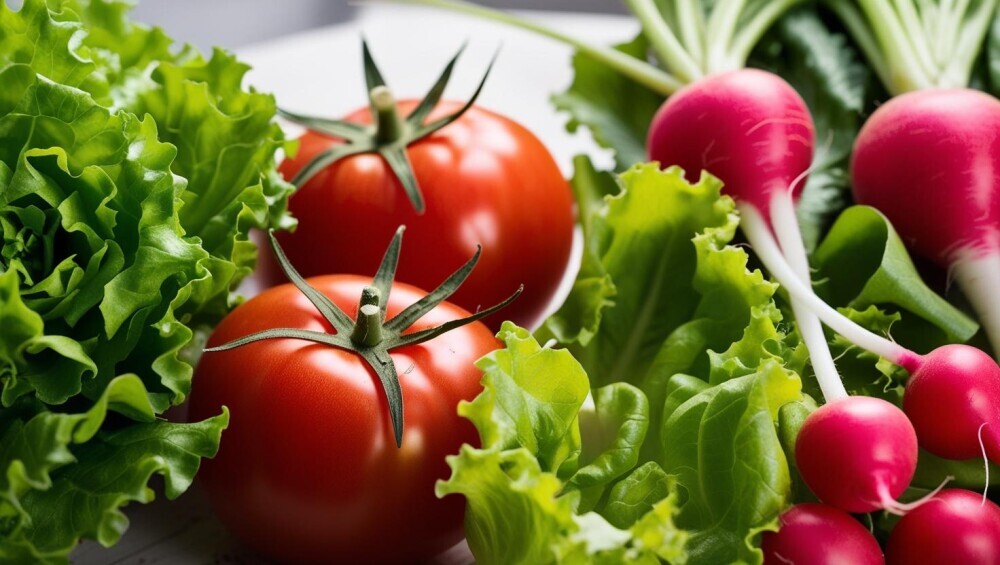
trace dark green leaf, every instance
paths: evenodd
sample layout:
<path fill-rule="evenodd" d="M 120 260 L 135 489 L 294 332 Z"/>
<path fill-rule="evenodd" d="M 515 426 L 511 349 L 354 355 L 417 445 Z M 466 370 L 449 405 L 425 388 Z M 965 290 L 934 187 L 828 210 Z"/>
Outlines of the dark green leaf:
<path fill-rule="evenodd" d="M 636 82 L 590 57 L 578 52 L 573 57 L 574 80 L 568 91 L 553 96 L 552 101 L 556 108 L 569 114 L 567 129 L 573 133 L 581 126 L 587 127 L 599 145 L 613 150 L 615 154 L 616 169 L 622 171 L 636 163 L 648 160 L 645 143 L 648 128 L 654 114 L 664 100 L 663 96 Z M 648 42 L 641 33 L 633 41 L 617 46 L 618 50 L 638 59 L 646 60 L 649 47 Z"/>

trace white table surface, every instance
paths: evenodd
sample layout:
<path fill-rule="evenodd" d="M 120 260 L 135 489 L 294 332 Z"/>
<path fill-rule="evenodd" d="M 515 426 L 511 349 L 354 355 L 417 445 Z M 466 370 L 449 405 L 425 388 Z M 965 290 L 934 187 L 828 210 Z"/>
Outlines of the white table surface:
<path fill-rule="evenodd" d="M 566 173 L 570 174 L 572 156 L 587 152 L 600 166 L 611 166 L 611 155 L 597 148 L 587 133 L 568 134 L 563 127 L 567 117 L 554 113 L 548 96 L 567 87 L 571 81 L 570 48 L 519 30 L 432 9 L 377 4 L 364 6 L 353 21 L 239 49 L 240 58 L 254 66 L 247 81 L 260 90 L 274 93 L 282 106 L 295 112 L 336 117 L 367 103 L 362 72 L 360 38 L 365 36 L 385 78 L 399 97 L 421 97 L 464 41 L 469 43 L 444 96 L 465 99 L 472 93 L 494 51 L 500 46 L 500 54 L 478 104 L 520 121 L 543 140 Z M 229 535 L 212 515 L 196 485 L 176 501 L 166 502 L 160 488 L 157 501 L 148 505 L 133 504 L 125 509 L 132 525 L 118 544 L 109 550 L 87 541 L 72 553 L 71 562 L 81 565 L 101 564 L 194 565 L 217 563 L 259 563 L 263 561 Z M 601 45 L 629 40 L 638 29 L 634 20 L 619 16 L 531 12 L 524 15 Z M 437 560 L 442 563 L 466 563 L 472 560 L 467 548 L 461 544 Z M 287 128 L 290 135 L 296 135 L 295 126 Z"/>

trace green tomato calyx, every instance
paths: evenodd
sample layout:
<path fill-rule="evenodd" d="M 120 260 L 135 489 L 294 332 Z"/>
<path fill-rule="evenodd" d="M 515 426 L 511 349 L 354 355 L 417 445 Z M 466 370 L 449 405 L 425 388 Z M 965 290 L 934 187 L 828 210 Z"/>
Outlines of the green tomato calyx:
<path fill-rule="evenodd" d="M 395 99 L 371 55 L 367 43 L 362 41 L 364 68 L 370 108 L 375 124 L 367 125 L 347 121 L 306 116 L 279 108 L 277 112 L 282 117 L 324 135 L 340 139 L 345 142 L 320 153 L 299 170 L 291 182 L 299 188 L 318 173 L 342 158 L 363 153 L 375 153 L 381 155 L 401 184 L 415 210 L 421 215 L 425 209 L 425 203 L 406 151 L 408 146 L 432 134 L 458 119 L 474 104 L 482 90 L 496 57 L 491 61 L 475 91 L 465 104 L 455 112 L 427 123 L 427 117 L 440 100 L 459 57 L 465 48 L 464 44 L 449 62 L 437 80 L 418 105 L 404 118 L 399 115 Z"/>
<path fill-rule="evenodd" d="M 518 288 L 509 298 L 492 307 L 438 326 L 403 334 L 417 321 L 452 295 L 472 272 L 481 254 L 481 248 L 464 264 L 435 289 L 391 318 L 386 321 L 386 308 L 394 280 L 401 246 L 404 227 L 399 226 L 370 285 L 362 289 L 357 318 L 353 320 L 327 296 L 310 285 L 290 263 L 271 229 L 268 233 L 270 245 L 282 269 L 291 282 L 308 298 L 335 331 L 331 333 L 293 328 L 274 328 L 248 335 L 219 346 L 205 349 L 206 352 L 224 351 L 267 339 L 302 339 L 356 353 L 371 367 L 378 377 L 385 393 L 397 446 L 401 446 L 403 427 L 403 409 L 401 389 L 397 370 L 388 352 L 394 349 L 426 342 L 451 330 L 475 322 L 504 308 L 519 296 L 524 286 Z"/>

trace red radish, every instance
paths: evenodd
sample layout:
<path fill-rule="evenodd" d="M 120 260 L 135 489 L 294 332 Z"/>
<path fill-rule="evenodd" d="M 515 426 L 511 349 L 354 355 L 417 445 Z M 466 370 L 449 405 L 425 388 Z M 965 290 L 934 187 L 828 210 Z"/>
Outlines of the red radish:
<path fill-rule="evenodd" d="M 950 459 L 967 459 L 979 456 L 984 447 L 991 461 L 1000 461 L 1000 368 L 994 360 L 979 349 L 961 345 L 946 345 L 923 357 L 923 362 L 907 382 L 903 408 L 910 417 L 923 447 L 936 455 Z M 978 430 L 983 424 L 981 447 Z"/>
<path fill-rule="evenodd" d="M 704 169 L 725 182 L 724 190 L 735 199 L 752 204 L 762 211 L 768 211 L 775 197 L 785 197 L 792 189 L 794 181 L 808 170 L 812 159 L 815 134 L 812 118 L 803 100 L 787 82 L 773 73 L 756 69 L 743 69 L 706 77 L 686 87 L 667 99 L 651 122 L 647 138 L 647 150 L 651 159 L 666 165 L 677 165 L 684 169 L 689 182 L 697 182 Z"/>
<path fill-rule="evenodd" d="M 881 548 L 872 534 L 849 514 L 827 505 L 814 503 L 803 503 L 790 508 L 779 517 L 780 525 L 778 532 L 765 532 L 762 537 L 762 549 L 764 553 L 764 565 L 786 565 L 790 563 L 817 565 L 884 565 Z"/>
<path fill-rule="evenodd" d="M 977 311 L 996 355 L 1000 355 L 1000 100 L 982 92 L 968 89 L 929 89 L 896 96 L 876 110 L 861 130 L 855 143 L 851 172 L 855 200 L 879 209 L 886 215 L 907 244 L 919 253 L 949 269 Z"/>
<path fill-rule="evenodd" d="M 780 253 L 777 242 L 766 228 L 751 222 L 743 227 L 753 233 L 754 249 L 771 273 L 795 299 L 816 313 L 824 323 L 856 345 L 905 368 L 911 375 L 904 397 L 904 408 L 916 431 L 922 447 L 940 457 L 963 459 L 978 457 L 981 452 L 979 440 L 981 430 L 988 455 L 993 461 L 1000 461 L 1000 451 L 997 447 L 997 436 L 1000 424 L 1000 368 L 994 360 L 974 347 L 958 344 L 943 346 L 926 355 L 920 355 L 859 326 L 822 301 L 799 278 Z"/>
<path fill-rule="evenodd" d="M 1000 507 L 976 493 L 960 489 L 946 489 L 937 494 L 920 507 L 910 512 L 899 521 L 891 533 L 886 546 L 887 564 L 898 565 L 921 563 L 953 563 L 987 565 L 1000 565 Z"/>
<path fill-rule="evenodd" d="M 804 481 L 822 501 L 845 511 L 855 513 L 869 512 L 884 508 L 896 510 L 897 504 L 895 500 L 908 487 L 916 468 L 918 447 L 916 434 L 906 415 L 890 402 L 871 397 L 855 396 L 829 402 L 818 409 L 807 418 L 796 441 L 795 452 L 797 466 Z"/>

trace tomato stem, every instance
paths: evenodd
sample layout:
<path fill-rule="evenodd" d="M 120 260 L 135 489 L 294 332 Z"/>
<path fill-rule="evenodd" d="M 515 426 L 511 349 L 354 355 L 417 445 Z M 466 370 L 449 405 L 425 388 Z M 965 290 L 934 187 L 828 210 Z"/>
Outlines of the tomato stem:
<path fill-rule="evenodd" d="M 356 323 L 351 334 L 351 341 L 359 347 L 363 347 L 368 348 L 373 347 L 381 343 L 383 338 L 381 312 L 378 306 L 371 304 L 366 304 L 360 307 Z"/>
<path fill-rule="evenodd" d="M 373 305 L 377 307 L 381 307 L 381 291 L 377 288 L 373 286 L 367 286 L 363 288 L 359 304 L 359 308 L 368 305 Z"/>
<path fill-rule="evenodd" d="M 397 110 L 395 97 L 387 86 L 381 85 L 373 88 L 369 94 L 372 107 L 376 113 L 376 122 L 375 139 L 381 145 L 391 144 L 401 139 L 406 131 L 406 125 L 399 115 Z"/>

